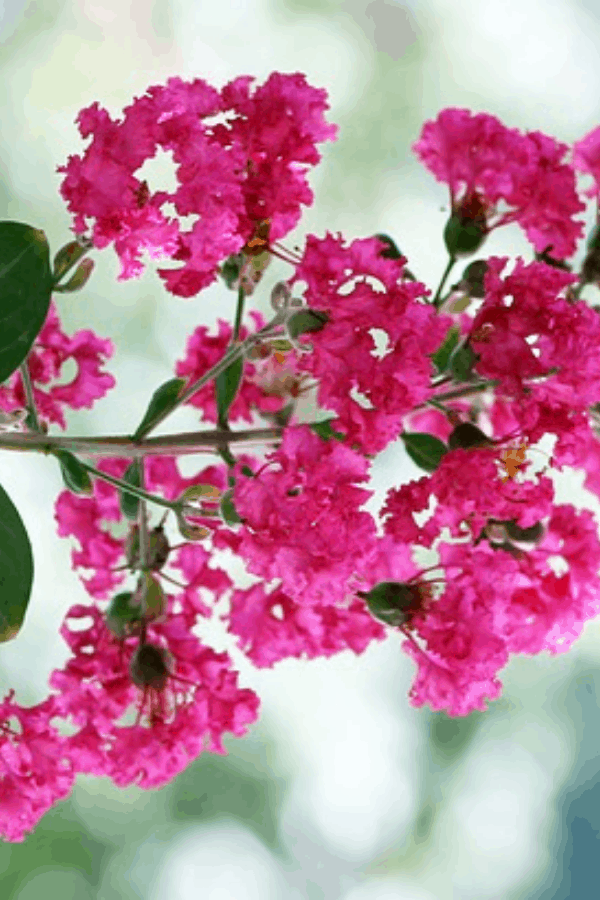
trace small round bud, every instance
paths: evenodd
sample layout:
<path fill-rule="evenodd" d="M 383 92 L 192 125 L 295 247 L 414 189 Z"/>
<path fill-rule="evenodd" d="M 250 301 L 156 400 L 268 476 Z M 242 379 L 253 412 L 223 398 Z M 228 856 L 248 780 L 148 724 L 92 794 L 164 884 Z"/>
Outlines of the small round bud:
<path fill-rule="evenodd" d="M 119 640 L 136 633 L 141 629 L 142 613 L 140 605 L 131 591 L 126 591 L 118 594 L 113 598 L 107 610 L 105 621 L 108 628 Z"/>
<path fill-rule="evenodd" d="M 170 655 L 168 651 L 152 644 L 146 643 L 138 646 L 131 659 L 129 668 L 132 681 L 140 687 L 149 687 L 159 691 L 164 690 L 169 674 Z"/>
<path fill-rule="evenodd" d="M 162 569 L 169 556 L 170 546 L 164 533 L 163 526 L 159 525 L 148 534 L 149 542 L 148 567 L 152 570 L 156 571 Z M 126 542 L 125 549 L 128 567 L 132 569 L 136 569 L 140 567 L 139 533 L 139 526 L 135 523 L 131 528 Z"/>
<path fill-rule="evenodd" d="M 537 542 L 544 532 L 544 525 L 539 521 L 533 525 L 527 528 L 523 528 L 517 525 L 514 519 L 505 523 L 506 532 L 513 540 L 525 542 Z"/>
<path fill-rule="evenodd" d="M 368 592 L 357 592 L 366 602 L 370 612 L 374 617 L 387 624 L 396 627 L 405 625 L 409 618 L 411 612 L 415 612 L 421 605 L 422 597 L 420 585 L 395 582 L 381 582 Z"/>
<path fill-rule="evenodd" d="M 444 240 L 449 254 L 454 257 L 468 256 L 476 252 L 483 243 L 488 233 L 485 204 L 477 193 L 473 192 L 454 208 L 444 230 Z"/>

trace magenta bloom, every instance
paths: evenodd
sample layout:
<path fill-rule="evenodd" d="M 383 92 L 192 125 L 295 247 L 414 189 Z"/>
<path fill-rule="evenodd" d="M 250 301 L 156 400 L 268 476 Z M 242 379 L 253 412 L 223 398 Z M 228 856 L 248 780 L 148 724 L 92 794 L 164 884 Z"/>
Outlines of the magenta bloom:
<path fill-rule="evenodd" d="M 96 400 L 105 396 L 116 384 L 115 377 L 101 369 L 106 359 L 114 354 L 114 345 L 110 339 L 101 339 L 88 329 L 80 330 L 70 338 L 62 331 L 55 301 L 51 300 L 48 315 L 28 354 L 27 361 L 33 388 L 34 399 L 40 420 L 46 423 L 53 422 L 66 429 L 63 405 L 74 409 L 91 408 Z M 20 372 L 16 371 L 9 378 L 6 386 L 0 386 L 0 408 L 7 412 L 26 407 L 27 401 Z M 63 365 L 70 359 L 76 361 L 78 372 L 69 384 L 51 386 L 47 392 L 40 387 L 60 378 Z"/>
<path fill-rule="evenodd" d="M 533 480 L 501 479 L 494 449 L 476 448 L 449 452 L 434 473 L 410 485 L 391 490 L 382 512 L 386 517 L 384 528 L 390 540 L 414 542 L 437 550 L 443 585 L 438 596 L 412 615 L 404 648 L 419 666 L 410 696 L 414 706 L 428 705 L 456 717 L 486 708 L 486 700 L 498 698 L 502 687 L 497 675 L 513 653 L 563 652 L 580 633 L 585 622 L 600 612 L 600 542 L 591 512 L 577 513 L 571 505 L 555 506 L 552 480 L 540 474 Z M 527 552 L 499 545 L 508 540 L 502 523 L 512 522 L 524 529 L 542 523 L 542 537 Z M 394 579 L 373 559 L 369 568 L 369 583 Z M 425 523 L 418 527 L 412 513 L 427 510 L 431 496 L 436 506 Z M 457 544 L 439 540 L 446 526 L 453 538 L 464 538 Z M 564 571 L 557 573 L 550 559 L 558 559 Z"/>
<path fill-rule="evenodd" d="M 206 647 L 191 633 L 191 622 L 185 614 L 175 614 L 171 602 L 167 622 L 149 625 L 147 638 L 152 647 L 163 649 L 169 661 L 163 674 L 146 670 L 146 682 L 143 687 L 133 680 L 130 661 L 138 638 L 128 638 L 122 647 L 105 625 L 102 614 L 96 605 L 71 607 L 60 632 L 74 653 L 64 667 L 51 673 L 50 684 L 57 691 L 56 706 L 62 716 L 71 720 L 80 729 L 67 740 L 68 754 L 78 771 L 110 776 L 119 787 L 134 783 L 145 788 L 161 787 L 178 774 L 205 749 L 223 754 L 222 734 L 227 731 L 241 737 L 258 715 L 259 700 L 251 690 L 237 688 L 237 674 L 229 668 L 229 656 Z M 73 630 L 68 626 L 72 619 L 92 619 L 88 628 Z M 130 708 L 136 710 L 135 722 L 127 725 L 122 719 Z"/>
<path fill-rule="evenodd" d="M 301 280 L 308 284 L 305 296 L 308 306 L 327 313 L 329 319 L 322 330 L 305 335 L 302 340 L 312 346 L 312 351 L 298 358 L 298 368 L 318 377 L 318 402 L 323 408 L 336 410 L 338 417 L 333 425 L 347 436 L 347 443 L 367 454 L 376 455 L 402 432 L 403 417 L 432 394 L 431 379 L 435 370 L 429 355 L 439 347 L 452 321 L 449 316 L 440 315 L 423 299 L 430 293 L 424 284 L 402 278 L 406 259 L 391 260 L 380 255 L 385 245 L 377 238 L 357 239 L 344 248 L 342 238 L 327 234 L 323 240 L 309 234 L 303 256 L 290 283 Z M 387 346 L 382 357 L 375 356 L 376 343 L 371 332 L 376 329 L 385 333 Z M 370 406 L 360 403 L 350 395 L 354 388 L 363 394 Z M 367 277 L 380 283 L 375 290 Z"/>
<path fill-rule="evenodd" d="M 368 461 L 360 454 L 335 440 L 324 441 L 307 426 L 287 426 L 280 448 L 268 455 L 268 462 L 250 478 L 239 472 L 234 490 L 235 506 L 244 523 L 236 537 L 235 552 L 245 559 L 249 570 L 266 579 L 281 578 L 283 591 L 295 601 L 307 604 L 334 604 L 343 600 L 349 591 L 356 569 L 372 547 L 376 529 L 373 517 L 361 508 L 373 493 L 356 485 L 367 480 Z"/>
<path fill-rule="evenodd" d="M 75 772 L 69 755 L 67 738 L 61 737 L 50 721 L 59 715 L 54 697 L 49 697 L 44 701 L 32 707 L 24 708 L 15 703 L 13 689 L 0 704 L 0 834 L 5 841 L 22 842 L 46 812 L 56 803 L 70 794 L 75 780 Z M 17 725 L 9 725 L 10 718 L 16 719 Z"/>
<path fill-rule="evenodd" d="M 238 77 L 219 92 L 198 78 L 189 83 L 173 77 L 163 86 L 153 86 L 124 110 L 123 120 L 115 121 L 96 103 L 80 112 L 77 120 L 81 136 L 93 138 L 83 157 L 70 155 L 67 164 L 57 169 L 65 174 L 60 191 L 74 217 L 74 232 L 85 232 L 87 219 L 94 219 L 92 241 L 99 249 L 113 242 L 121 263 L 120 281 L 141 275 L 144 267 L 139 257 L 144 249 L 154 258 L 167 257 L 184 263 L 175 269 L 158 269 L 168 291 L 180 297 L 192 297 L 215 280 L 218 265 L 230 255 L 238 252 L 252 236 L 259 221 L 269 220 L 270 240 L 279 239 L 295 227 L 299 219 L 301 205 L 310 205 L 314 197 L 305 179 L 306 166 L 319 162 L 315 143 L 335 139 L 338 127 L 325 124 L 326 92 L 307 85 L 304 75 L 274 73 L 250 96 L 251 76 Z M 173 153 L 178 187 L 173 193 L 153 189 L 134 175 L 147 159 L 154 157 L 159 147 Z M 198 216 L 190 230 L 183 231 L 178 220 L 164 215 L 162 205 L 170 201 L 179 216 Z M 203 121 L 219 114 L 229 113 L 226 123 L 212 125 Z"/>
<path fill-rule="evenodd" d="M 584 226 L 572 218 L 586 207 L 576 193 L 574 168 L 561 162 L 569 147 L 539 132 L 528 132 L 524 135 L 516 129 L 509 129 L 494 116 L 484 113 L 474 114 L 468 109 L 448 108 L 441 111 L 436 120 L 425 123 L 418 141 L 413 144 L 413 151 L 438 180 L 449 185 L 452 209 L 483 207 L 489 231 L 514 221 L 519 224 L 538 253 L 547 250 L 553 258 L 561 260 L 573 255 Z M 496 214 L 499 200 L 511 208 L 494 221 L 488 218 Z"/>

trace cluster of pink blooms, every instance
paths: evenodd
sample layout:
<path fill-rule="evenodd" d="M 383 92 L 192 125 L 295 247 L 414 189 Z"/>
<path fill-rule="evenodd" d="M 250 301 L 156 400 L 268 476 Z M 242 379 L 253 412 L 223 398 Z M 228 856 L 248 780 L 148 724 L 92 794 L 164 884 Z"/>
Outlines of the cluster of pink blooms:
<path fill-rule="evenodd" d="M 557 437 L 548 465 L 584 467 L 587 487 L 600 496 L 600 448 L 589 407 L 600 401 L 600 316 L 585 303 L 564 294 L 578 276 L 545 261 L 517 262 L 509 274 L 506 258 L 490 257 L 478 312 L 438 312 L 424 283 L 407 276 L 405 257 L 392 258 L 376 236 L 350 241 L 328 233 L 322 239 L 311 234 L 287 284 L 305 282 L 304 303 L 328 317 L 325 326 L 299 339 L 303 348 L 245 359 L 242 382 L 227 416 L 232 423 L 279 412 L 312 376 L 321 408 L 334 412 L 332 428 L 345 438 L 325 440 L 292 415 L 277 449 L 260 458 L 238 453 L 232 470 L 220 462 L 183 478 L 175 456 L 147 456 L 143 465 L 145 489 L 172 501 L 191 485 L 207 484 L 224 493 L 234 474 L 233 502 L 242 522 L 231 527 L 218 516 L 199 516 L 210 537 L 173 548 L 155 574 L 164 581 L 168 609 L 144 631 L 152 658 L 142 659 L 137 635 L 115 636 L 105 616 L 116 589 L 129 579 L 126 538 L 115 538 L 109 524 L 123 522 L 117 487 L 95 478 L 93 497 L 62 491 L 55 504 L 58 535 L 79 541 L 71 557 L 92 602 L 71 607 L 60 630 L 72 655 L 49 679 L 53 694 L 32 709 L 17 706 L 12 692 L 0 707 L 0 832 L 8 841 L 20 841 L 52 805 L 69 794 L 78 771 L 109 777 L 118 785 L 162 786 L 206 749 L 224 754 L 223 733 L 242 735 L 258 715 L 259 699 L 252 690 L 239 687 L 228 653 L 216 653 L 195 634 L 223 600 L 222 621 L 256 667 L 270 667 L 282 659 L 326 657 L 348 649 L 358 654 L 393 631 L 372 615 L 364 595 L 381 582 L 413 583 L 418 599 L 407 618 L 402 646 L 418 666 L 410 702 L 459 717 L 484 708 L 502 692 L 498 674 L 514 653 L 564 652 L 600 608 L 600 542 L 593 514 L 555 503 L 553 481 L 524 462 L 507 478 L 499 447 L 515 436 L 525 446 L 548 434 Z M 83 157 L 70 157 L 61 190 L 80 234 L 92 218 L 94 247 L 115 246 L 125 280 L 142 273 L 141 251 L 183 263 L 176 269 L 158 269 L 169 293 L 190 298 L 214 281 L 223 262 L 246 246 L 261 222 L 270 221 L 269 242 L 289 234 L 312 199 L 302 166 L 320 160 L 314 144 L 335 138 L 337 128 L 325 122 L 326 94 L 307 85 L 303 75 L 274 74 L 252 94 L 245 76 L 217 91 L 198 79 L 189 84 L 175 78 L 134 101 L 117 123 L 96 103 L 78 115 L 80 133 L 93 139 Z M 584 226 L 572 217 L 585 208 L 575 189 L 575 168 L 592 174 L 600 191 L 600 127 L 574 146 L 572 162 L 562 162 L 568 147 L 536 131 L 523 135 L 489 115 L 449 108 L 425 126 L 414 150 L 430 171 L 450 188 L 452 209 L 483 221 L 487 230 L 517 221 L 535 249 L 561 261 L 574 254 Z M 479 416 L 494 444 L 450 449 L 433 473 L 389 491 L 378 518 L 364 510 L 372 458 L 405 432 L 425 432 L 447 442 L 454 427 L 443 412 L 426 404 L 440 393 L 432 358 L 453 326 L 470 339 L 476 376 L 497 381 Z M 65 337 L 54 304 L 28 358 L 40 420 L 66 427 L 62 407 L 90 407 L 116 383 L 102 368 L 114 347 L 87 330 Z M 232 326 L 220 320 L 216 336 L 199 325 L 173 371 L 191 384 L 221 359 L 232 338 Z M 179 188 L 153 193 L 133 175 L 160 147 L 173 152 Z M 236 553 L 257 582 L 242 590 L 211 559 L 210 547 Z M 16 372 L 0 391 L 0 408 L 8 412 L 27 404 L 20 374 Z M 206 424 L 218 421 L 212 382 L 188 399 Z M 414 546 L 436 550 L 439 576 L 427 582 L 415 561 Z M 79 365 L 73 384 L 43 390 L 70 357 Z M 101 459 L 97 468 L 121 479 L 132 459 Z M 160 210 L 170 200 L 178 214 L 199 216 L 189 232 Z M 375 356 L 374 329 L 386 333 L 387 349 Z M 254 310 L 251 328 L 240 328 L 241 339 L 266 324 Z M 466 415 L 470 407 L 463 396 L 451 408 Z M 510 209 L 493 222 L 499 200 Z M 73 734 L 60 734 L 58 722 L 67 722 Z M 516 538 L 536 535 L 525 549 Z M 419 526 L 414 512 L 430 514 Z"/>

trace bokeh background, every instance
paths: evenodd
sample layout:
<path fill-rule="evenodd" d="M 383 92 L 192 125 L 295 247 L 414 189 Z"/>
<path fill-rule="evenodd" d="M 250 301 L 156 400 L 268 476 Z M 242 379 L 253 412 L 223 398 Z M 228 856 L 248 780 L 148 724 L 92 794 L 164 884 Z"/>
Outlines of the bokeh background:
<path fill-rule="evenodd" d="M 117 790 L 107 780 L 80 777 L 73 795 L 46 815 L 32 836 L 20 845 L 0 844 L 0 895 L 7 900 L 138 900 L 288 900 L 586 900 L 598 896 L 600 807 L 599 623 L 592 621 L 570 653 L 556 657 L 515 658 L 502 673 L 505 694 L 486 711 L 459 720 L 409 707 L 407 696 L 414 668 L 393 636 L 357 657 L 348 651 L 329 660 L 280 662 L 273 670 L 254 670 L 219 629 L 209 635 L 216 650 L 229 649 L 246 684 L 262 697 L 262 717 L 246 738 L 226 740 L 229 756 L 203 755 L 172 784 L 160 791 Z M 324 160 L 309 176 L 316 200 L 285 243 L 289 246 L 328 229 L 353 239 L 384 231 L 396 238 L 413 272 L 435 290 L 446 261 L 441 234 L 448 212 L 448 195 L 409 151 L 424 121 L 450 105 L 495 114 L 508 126 L 542 131 L 570 144 L 600 123 L 600 4 L 595 0 L 374 0 L 370 3 L 335 0 L 65 0 L 5 0 L 0 6 L 0 67 L 2 102 L 0 205 L 2 217 L 43 227 L 53 252 L 70 239 L 70 219 L 58 192 L 56 166 L 85 148 L 74 123 L 78 110 L 97 100 L 115 116 L 151 84 L 200 77 L 218 87 L 240 74 L 253 74 L 261 84 L 273 70 L 305 73 L 310 84 L 328 89 L 331 107 L 327 118 L 341 126 L 339 141 L 320 145 Z M 92 254 L 97 269 L 81 293 L 55 296 L 66 333 L 89 327 L 117 347 L 107 366 L 118 385 L 90 411 L 66 411 L 70 434 L 126 433 L 142 414 L 151 390 L 171 376 L 194 326 L 233 317 L 235 296 L 218 283 L 188 302 L 164 293 L 151 259 L 141 280 L 117 284 L 118 260 L 112 248 Z M 68 657 L 56 626 L 70 605 L 89 600 L 69 561 L 74 541 L 56 536 L 52 505 L 63 484 L 54 460 L 5 452 L 0 457 L 0 478 L 20 511 L 34 547 L 36 570 L 30 613 L 18 639 L 0 648 L 0 692 L 16 687 L 18 701 L 27 706 L 44 699 L 48 674 Z M 389 486 L 420 476 L 396 441 L 375 463 L 373 510 Z M 582 487 L 582 472 L 557 478 L 558 500 L 598 510 L 598 503 Z M 516 225 L 491 234 L 485 252 L 533 255 Z M 170 187 L 175 184 L 170 156 L 145 165 L 144 177 Z M 252 304 L 266 313 L 271 284 L 290 273 L 275 260 Z M 190 410 L 178 411 L 158 433 L 195 428 L 198 420 Z M 185 476 L 197 470 L 201 457 L 180 464 Z M 73 378 L 74 365 L 64 369 L 64 383 Z"/>

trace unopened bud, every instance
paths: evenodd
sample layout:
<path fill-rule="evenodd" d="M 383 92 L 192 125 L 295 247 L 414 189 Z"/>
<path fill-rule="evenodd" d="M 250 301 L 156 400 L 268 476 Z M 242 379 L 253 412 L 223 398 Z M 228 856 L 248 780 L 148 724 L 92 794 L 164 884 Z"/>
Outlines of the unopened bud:
<path fill-rule="evenodd" d="M 149 687 L 159 691 L 164 690 L 170 671 L 171 658 L 168 651 L 152 644 L 147 643 L 139 645 L 131 659 L 129 668 L 132 681 L 140 687 Z"/>

